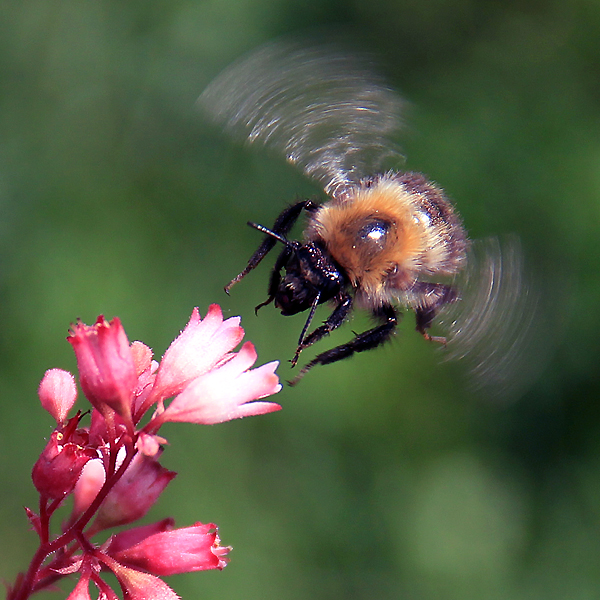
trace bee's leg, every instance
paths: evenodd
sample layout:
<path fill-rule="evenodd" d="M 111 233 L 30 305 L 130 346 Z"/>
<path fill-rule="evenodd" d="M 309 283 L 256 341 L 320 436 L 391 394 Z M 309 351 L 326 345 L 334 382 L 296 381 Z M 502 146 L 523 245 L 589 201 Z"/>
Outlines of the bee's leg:
<path fill-rule="evenodd" d="M 299 338 L 298 347 L 295 354 L 294 358 L 290 362 L 292 363 L 292 367 L 296 365 L 299 355 L 304 346 L 303 345 L 306 333 L 311 323 L 321 298 L 321 291 L 318 291 L 314 299 L 308 316 Z"/>
<path fill-rule="evenodd" d="M 425 339 L 446 345 L 446 338 L 441 336 L 431 336 L 427 331 L 431 326 L 434 319 L 437 315 L 442 306 L 457 300 L 456 290 L 449 285 L 425 282 L 418 282 L 415 286 L 415 291 L 420 295 L 420 305 L 415 309 L 416 317 L 416 330 L 423 335 Z"/>
<path fill-rule="evenodd" d="M 312 200 L 303 200 L 287 208 L 278 216 L 272 229 L 273 232 L 282 235 L 287 234 L 294 225 L 302 211 L 314 212 L 318 207 Z M 267 235 L 263 240 L 258 248 L 250 258 L 247 265 L 242 272 L 241 272 L 224 287 L 225 291 L 228 295 L 231 288 L 242 279 L 259 264 L 269 251 L 273 248 L 277 241 L 274 237 Z"/>
<path fill-rule="evenodd" d="M 285 265 L 292 251 L 289 247 L 285 247 L 279 255 L 270 275 L 268 290 L 268 299 L 255 307 L 255 313 L 257 314 L 259 309 L 271 303 L 274 299 L 281 280 L 281 270 Z"/>
<path fill-rule="evenodd" d="M 315 311 L 320 295 L 315 300 L 308 318 L 300 336 L 299 343 L 294 357 L 291 361 L 292 367 L 296 365 L 299 357 L 302 350 L 317 342 L 327 335 L 332 331 L 342 325 L 352 308 L 352 298 L 349 294 L 345 294 L 340 301 L 332 313 L 323 324 L 315 329 L 315 330 L 305 337 L 306 332 L 309 326 Z"/>
<path fill-rule="evenodd" d="M 341 345 L 317 355 L 313 360 L 306 364 L 295 378 L 288 382 L 292 386 L 296 384 L 311 368 L 317 365 L 329 364 L 351 356 L 355 353 L 373 349 L 387 341 L 390 337 L 397 326 L 398 318 L 396 311 L 391 305 L 385 305 L 373 312 L 374 316 L 380 320 L 382 324 L 363 333 L 356 335 L 354 339 L 348 343 Z"/>

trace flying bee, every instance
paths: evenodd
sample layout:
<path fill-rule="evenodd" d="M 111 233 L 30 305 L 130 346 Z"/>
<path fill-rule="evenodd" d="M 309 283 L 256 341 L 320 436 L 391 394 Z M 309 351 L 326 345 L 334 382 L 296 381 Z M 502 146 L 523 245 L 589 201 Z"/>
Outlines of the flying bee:
<path fill-rule="evenodd" d="M 295 384 L 311 367 L 332 363 L 383 344 L 393 335 L 399 321 L 399 306 L 415 311 L 417 331 L 426 339 L 446 344 L 446 337 L 430 335 L 430 327 L 444 308 L 460 303 L 461 288 L 450 280 L 465 272 L 476 275 L 476 301 L 469 304 L 471 313 L 448 316 L 446 322 L 456 356 L 472 356 L 476 368 L 490 379 L 504 347 L 514 350 L 513 338 L 504 343 L 496 338 L 492 352 L 481 349 L 494 320 L 511 314 L 519 302 L 521 287 L 515 297 L 497 286 L 520 283 L 521 266 L 518 258 L 503 270 L 500 248 L 496 246 L 482 270 L 465 269 L 471 248 L 462 221 L 442 189 L 420 173 L 399 171 L 396 165 L 404 159 L 392 138 L 401 127 L 404 102 L 375 72 L 366 57 L 325 45 L 280 41 L 262 47 L 224 70 L 199 97 L 199 106 L 236 137 L 273 148 L 321 184 L 328 197 L 323 203 L 304 199 L 284 209 L 270 228 L 254 223 L 248 223 L 266 236 L 243 270 L 225 287 L 226 292 L 253 270 L 278 243 L 282 246 L 269 279 L 268 298 L 255 309 L 273 303 L 285 316 L 309 311 L 291 365 L 295 366 L 303 350 L 316 343 L 343 324 L 355 308 L 368 309 L 376 322 L 373 328 L 355 335 L 351 341 L 323 352 L 307 363 L 290 383 Z M 303 212 L 308 217 L 303 242 L 288 239 L 288 234 Z M 309 331 L 316 309 L 322 303 L 330 303 L 334 309 L 323 323 Z M 516 326 L 517 338 L 523 327 Z"/>

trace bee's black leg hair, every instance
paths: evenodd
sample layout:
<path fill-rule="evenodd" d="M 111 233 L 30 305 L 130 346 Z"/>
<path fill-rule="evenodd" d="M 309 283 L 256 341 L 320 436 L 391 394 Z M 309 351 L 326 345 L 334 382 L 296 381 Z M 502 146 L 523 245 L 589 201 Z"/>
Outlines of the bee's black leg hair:
<path fill-rule="evenodd" d="M 450 286 L 443 284 L 424 282 L 419 282 L 415 284 L 415 289 L 423 299 L 422 305 L 415 309 L 416 317 L 416 330 L 423 335 L 425 339 L 446 345 L 446 338 L 442 336 L 431 336 L 427 331 L 431 326 L 432 323 L 442 306 L 457 300 L 457 295 L 455 289 Z"/>
<path fill-rule="evenodd" d="M 348 343 L 341 345 L 317 355 L 313 360 L 306 364 L 295 378 L 288 382 L 291 386 L 296 385 L 301 378 L 313 367 L 320 364 L 323 365 L 333 363 L 351 356 L 355 353 L 373 349 L 387 341 L 390 337 L 398 324 L 398 317 L 394 308 L 390 305 L 385 305 L 373 312 L 373 315 L 382 322 L 382 324 L 356 336 L 353 340 Z M 306 339 L 312 338 L 310 337 L 320 329 L 318 329 Z M 326 335 L 327 331 L 320 336 Z M 312 340 L 312 343 L 317 340 Z"/>
<path fill-rule="evenodd" d="M 279 255 L 271 272 L 268 289 L 268 299 L 255 307 L 255 313 L 257 314 L 259 309 L 269 304 L 274 300 L 281 278 L 281 270 L 285 265 L 292 251 L 290 247 L 285 247 Z"/>
<path fill-rule="evenodd" d="M 278 216 L 272 229 L 273 232 L 282 235 L 287 234 L 293 226 L 303 210 L 310 212 L 314 212 L 318 207 L 312 200 L 303 200 L 287 208 Z M 241 272 L 225 286 L 225 292 L 229 294 L 230 289 L 258 265 L 266 255 L 276 244 L 277 240 L 271 236 L 267 235 L 263 240 L 258 248 L 249 260 L 247 265 L 242 272 Z"/>
<path fill-rule="evenodd" d="M 353 300 L 349 294 L 344 294 L 336 307 L 332 313 L 321 326 L 317 327 L 315 330 L 305 337 L 306 332 L 312 319 L 316 305 L 314 305 L 300 337 L 298 346 L 294 357 L 291 361 L 292 367 L 296 365 L 302 350 L 314 344 L 343 324 L 352 308 Z"/>

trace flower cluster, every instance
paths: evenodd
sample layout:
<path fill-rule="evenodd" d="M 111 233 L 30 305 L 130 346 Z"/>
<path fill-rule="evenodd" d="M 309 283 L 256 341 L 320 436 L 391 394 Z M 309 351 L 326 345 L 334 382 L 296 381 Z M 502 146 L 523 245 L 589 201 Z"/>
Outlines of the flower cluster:
<path fill-rule="evenodd" d="M 79 578 L 68 600 L 90 600 L 90 584 L 96 585 L 99 599 L 114 600 L 118 596 L 100 575 L 103 570 L 114 573 L 126 598 L 133 600 L 176 600 L 176 595 L 160 576 L 209 569 L 223 569 L 230 548 L 221 546 L 216 525 L 198 523 L 177 530 L 172 519 L 120 531 L 101 544 L 92 539 L 100 532 L 137 521 L 144 516 L 176 474 L 158 463 L 165 440 L 157 434 L 165 422 L 218 423 L 246 416 L 269 413 L 282 407 L 262 399 L 282 389 L 275 373 L 276 361 L 251 370 L 257 356 L 250 342 L 233 352 L 244 336 L 237 317 L 224 320 L 219 306 L 212 305 L 203 320 L 195 308 L 187 325 L 167 350 L 159 364 L 153 360 L 152 350 L 141 342 L 130 343 L 118 318 L 108 322 L 101 316 L 92 327 L 79 322 L 73 326 L 68 339 L 76 353 L 81 389 L 92 407 L 89 426 L 82 426 L 82 412 L 69 416 L 78 395 L 74 376 L 58 368 L 47 371 L 38 389 L 42 405 L 58 423 L 33 469 L 32 478 L 40 497 L 38 513 L 26 508 L 30 522 L 41 543 L 26 572 L 19 575 L 7 595 L 8 600 L 26 600 L 32 593 L 49 587 L 63 577 L 76 574 Z M 73 508 L 59 535 L 51 539 L 51 517 L 69 496 L 73 498 Z"/>

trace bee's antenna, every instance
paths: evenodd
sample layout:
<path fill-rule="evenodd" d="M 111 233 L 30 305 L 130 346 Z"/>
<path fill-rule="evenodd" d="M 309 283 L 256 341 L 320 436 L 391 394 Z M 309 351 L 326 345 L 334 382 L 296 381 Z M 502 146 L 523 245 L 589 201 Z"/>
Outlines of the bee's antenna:
<path fill-rule="evenodd" d="M 289 247 L 294 247 L 293 243 L 291 242 L 281 235 L 269 229 L 262 225 L 249 221 L 247 224 L 252 227 L 263 233 L 268 235 L 279 241 L 285 245 Z"/>

